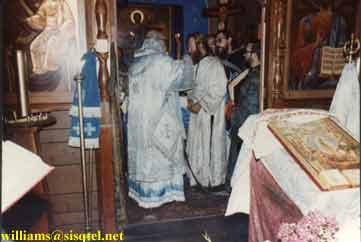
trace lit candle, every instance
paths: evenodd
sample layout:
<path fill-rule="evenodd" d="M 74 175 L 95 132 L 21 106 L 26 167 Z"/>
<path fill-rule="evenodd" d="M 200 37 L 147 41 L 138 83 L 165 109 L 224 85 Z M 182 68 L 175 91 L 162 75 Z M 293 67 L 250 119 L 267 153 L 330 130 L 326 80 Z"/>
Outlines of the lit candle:
<path fill-rule="evenodd" d="M 20 116 L 23 117 L 27 117 L 29 113 L 28 108 L 28 99 L 26 87 L 25 73 L 25 69 L 24 54 L 22 50 L 16 50 L 17 65 L 18 73 L 19 90 L 20 106 Z"/>

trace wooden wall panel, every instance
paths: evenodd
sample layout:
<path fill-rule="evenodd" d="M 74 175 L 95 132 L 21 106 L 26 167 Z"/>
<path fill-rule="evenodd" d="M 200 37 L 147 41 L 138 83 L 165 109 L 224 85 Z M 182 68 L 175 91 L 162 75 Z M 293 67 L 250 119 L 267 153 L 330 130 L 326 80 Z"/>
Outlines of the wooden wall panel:
<path fill-rule="evenodd" d="M 53 219 L 53 225 L 56 227 L 73 224 L 80 224 L 84 222 L 84 215 L 83 211 L 78 211 L 80 212 L 62 213 L 58 214 L 54 213 L 53 216 L 52 221 Z M 92 220 L 91 221 L 92 223 L 96 223 L 98 220 L 97 210 L 93 210 L 95 209 L 91 210 L 91 216 Z"/>
<path fill-rule="evenodd" d="M 83 194 L 81 193 L 71 193 L 67 194 L 54 194 L 50 196 L 49 200 L 51 208 L 54 214 L 76 212 L 83 211 Z M 97 203 L 97 192 L 91 192 L 90 194 L 89 192 L 89 197 L 91 208 L 96 210 L 98 206 Z"/>
<path fill-rule="evenodd" d="M 47 178 L 49 186 L 49 190 L 50 194 L 62 194 L 71 193 L 82 192 L 82 185 L 81 180 L 82 178 L 80 165 L 70 165 L 68 166 L 58 166 Z M 94 166 L 93 165 L 92 187 L 89 186 L 89 190 L 96 191 L 96 178 Z"/>
<path fill-rule="evenodd" d="M 40 132 L 40 133 L 39 137 L 42 142 L 43 143 L 47 144 L 48 143 L 66 143 L 68 140 L 68 136 L 69 132 L 68 132 L 64 129 L 48 129 L 47 132 Z"/>
<path fill-rule="evenodd" d="M 62 129 L 68 129 L 70 126 L 70 120 L 69 111 L 55 111 L 57 112 L 53 112 L 50 114 L 56 118 L 56 124 L 52 126 L 45 128 L 45 130 Z M 68 110 L 70 110 L 70 105 L 69 108 Z"/>
<path fill-rule="evenodd" d="M 42 143 L 41 148 L 43 155 L 43 159 L 49 163 L 50 164 L 55 166 L 59 165 L 66 165 L 79 164 L 80 166 L 80 156 L 79 149 L 74 148 L 70 147 L 65 142 L 61 142 L 59 143 L 51 143 L 43 144 Z"/>

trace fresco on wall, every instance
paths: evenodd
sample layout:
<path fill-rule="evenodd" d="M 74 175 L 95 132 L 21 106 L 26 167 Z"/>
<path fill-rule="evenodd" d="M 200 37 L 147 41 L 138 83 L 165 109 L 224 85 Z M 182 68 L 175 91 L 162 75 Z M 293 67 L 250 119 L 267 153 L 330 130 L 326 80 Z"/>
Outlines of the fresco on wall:
<path fill-rule="evenodd" d="M 17 79 L 17 65 L 15 55 L 15 50 L 22 50 L 25 56 L 26 72 L 26 77 L 28 84 L 28 89 L 32 92 L 60 92 L 65 93 L 70 92 L 73 78 L 79 68 L 81 56 L 85 50 L 84 23 L 83 0 L 14 0 L 5 2 L 5 23 L 15 23 L 5 26 L 5 50 L 6 74 L 8 81 L 5 86 L 8 93 L 16 93 Z"/>

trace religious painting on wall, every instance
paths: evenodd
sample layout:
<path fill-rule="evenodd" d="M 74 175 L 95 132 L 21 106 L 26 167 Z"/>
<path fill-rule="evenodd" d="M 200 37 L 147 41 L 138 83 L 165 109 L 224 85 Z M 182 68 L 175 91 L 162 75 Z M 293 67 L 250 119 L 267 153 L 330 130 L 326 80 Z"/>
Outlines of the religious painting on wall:
<path fill-rule="evenodd" d="M 172 35 L 173 28 L 172 20 L 176 7 L 153 5 L 129 5 L 127 7 L 118 9 L 118 47 L 122 49 L 124 63 L 128 64 L 132 59 L 135 50 L 141 47 L 143 41 L 148 30 L 154 29 L 162 32 L 166 39 L 166 43 L 168 43 L 167 50 L 170 54 L 173 50 L 173 42 Z"/>
<path fill-rule="evenodd" d="M 18 91 L 18 75 L 19 61 L 16 57 L 16 53 L 23 52 L 25 69 L 24 73 L 31 104 L 70 103 L 74 75 L 80 71 L 81 65 L 81 56 L 86 52 L 85 21 L 85 9 L 84 0 L 14 0 L 5 2 L 5 23 L 9 23 L 4 27 L 5 35 L 5 61 L 7 82 L 5 84 L 5 93 L 8 93 L 6 102 L 11 103 L 17 102 L 15 98 Z"/>
<path fill-rule="evenodd" d="M 344 54 L 343 48 L 346 42 L 350 39 L 351 33 L 355 31 L 355 21 L 357 0 L 317 0 L 312 1 L 300 0 L 287 0 L 287 20 L 286 40 L 285 47 L 286 51 L 284 80 L 283 84 L 285 96 L 288 97 L 306 98 L 331 97 L 341 74 L 346 61 Z"/>

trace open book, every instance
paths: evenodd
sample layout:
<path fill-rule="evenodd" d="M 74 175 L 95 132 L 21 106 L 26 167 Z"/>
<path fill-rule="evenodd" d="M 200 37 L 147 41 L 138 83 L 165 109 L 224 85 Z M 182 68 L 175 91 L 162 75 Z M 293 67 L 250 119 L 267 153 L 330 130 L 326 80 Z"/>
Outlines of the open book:
<path fill-rule="evenodd" d="M 45 164 L 39 156 L 16 144 L 10 141 L 2 142 L 2 164 L 1 197 L 1 213 L 5 212 L 10 207 L 19 200 L 34 187 L 47 175 L 55 168 L 46 164 Z"/>
<path fill-rule="evenodd" d="M 342 72 L 344 66 L 346 62 L 345 59 L 344 55 L 343 48 L 337 48 L 329 47 L 325 46 L 327 47 L 322 47 L 321 51 L 320 66 L 320 77 L 327 78 L 325 77 L 336 76 L 340 76 Z"/>
<path fill-rule="evenodd" d="M 249 72 L 249 69 L 246 69 L 235 78 L 229 82 L 228 89 L 230 97 L 230 98 L 233 102 L 235 100 L 234 93 L 234 89 L 239 83 L 245 79 Z"/>

